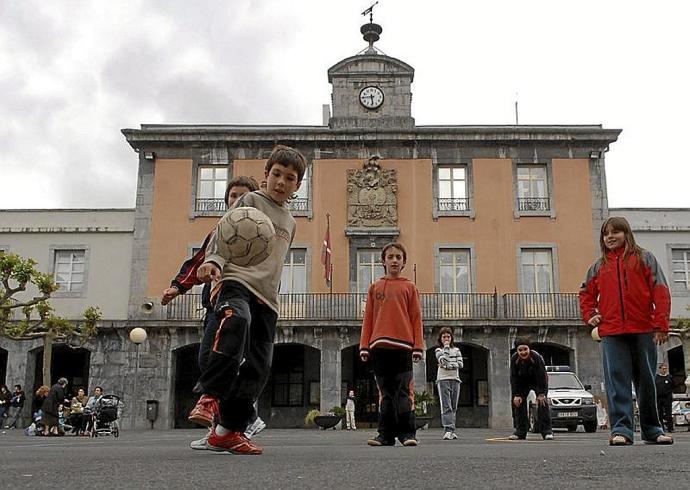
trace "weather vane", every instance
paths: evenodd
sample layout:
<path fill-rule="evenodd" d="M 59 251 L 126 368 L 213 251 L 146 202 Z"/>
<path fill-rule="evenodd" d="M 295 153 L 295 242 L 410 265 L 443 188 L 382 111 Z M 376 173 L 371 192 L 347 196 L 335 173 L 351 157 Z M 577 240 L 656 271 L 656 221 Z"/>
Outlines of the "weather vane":
<path fill-rule="evenodd" d="M 377 0 L 376 2 L 372 4 L 369 8 L 364 11 L 363 11 L 361 15 L 366 16 L 368 13 L 370 16 L 370 22 L 373 23 L 373 8 L 379 3 Z"/>

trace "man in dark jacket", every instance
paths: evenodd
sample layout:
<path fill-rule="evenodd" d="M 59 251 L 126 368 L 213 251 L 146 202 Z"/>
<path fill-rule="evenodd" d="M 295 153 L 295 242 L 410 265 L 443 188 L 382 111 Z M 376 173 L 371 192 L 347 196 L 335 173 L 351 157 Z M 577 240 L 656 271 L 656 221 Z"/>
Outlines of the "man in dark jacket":
<path fill-rule="evenodd" d="M 58 434 L 58 416 L 59 406 L 68 402 L 65 398 L 66 396 L 65 389 L 68 383 L 67 379 L 63 377 L 59 379 L 57 383 L 52 386 L 46 398 L 43 403 L 42 408 L 44 414 L 43 421 L 45 426 L 44 433 L 45 435 L 54 434 Z"/>
<path fill-rule="evenodd" d="M 659 371 L 655 378 L 655 382 L 657 394 L 657 407 L 660 421 L 666 428 L 668 432 L 674 432 L 674 425 L 672 411 L 673 387 L 673 382 L 672 378 L 668 373 L 668 366 L 662 363 L 659 367 Z"/>
<path fill-rule="evenodd" d="M 9 404 L 8 415 L 5 427 L 6 429 L 21 428 L 21 424 L 18 424 L 25 401 L 25 396 L 21 386 L 17 384 L 14 388 L 14 392 Z"/>
<path fill-rule="evenodd" d="M 530 348 L 530 339 L 527 337 L 517 338 L 514 344 L 517 352 L 510 357 L 510 371 L 511 393 L 513 413 L 513 419 L 515 431 L 508 439 L 513 440 L 519 440 L 526 439 L 529 424 L 527 410 L 527 397 L 530 391 L 534 390 L 537 397 L 537 422 L 544 440 L 553 440 L 549 408 L 547 399 L 548 387 L 548 379 L 544 360 L 542 356 Z"/>

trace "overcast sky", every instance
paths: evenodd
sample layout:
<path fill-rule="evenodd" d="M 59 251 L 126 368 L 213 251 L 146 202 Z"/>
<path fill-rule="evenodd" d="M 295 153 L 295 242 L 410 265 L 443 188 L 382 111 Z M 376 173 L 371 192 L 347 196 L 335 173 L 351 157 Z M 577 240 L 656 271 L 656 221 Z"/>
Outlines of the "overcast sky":
<path fill-rule="evenodd" d="M 145 123 L 274 124 L 321 124 L 321 105 L 331 101 L 326 69 L 367 46 L 358 30 L 365 19 L 359 14 L 372 2 L 359 0 L 76 1 L 0 0 L 0 208 L 71 208 L 134 207 L 138 158 L 119 131 Z M 413 111 L 417 124 L 513 124 L 516 92 L 520 124 L 596 124 L 624 130 L 606 155 L 609 201 L 611 207 L 690 207 L 690 164 L 687 150 L 690 78 L 688 74 L 690 1 L 502 1 L 380 0 L 373 19 L 384 27 L 379 49 L 415 67 Z"/>

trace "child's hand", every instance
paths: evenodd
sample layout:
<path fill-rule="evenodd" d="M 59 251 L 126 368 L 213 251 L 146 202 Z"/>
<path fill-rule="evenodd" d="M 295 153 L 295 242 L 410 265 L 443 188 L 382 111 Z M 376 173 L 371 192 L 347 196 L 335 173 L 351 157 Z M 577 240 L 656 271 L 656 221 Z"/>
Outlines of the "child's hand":
<path fill-rule="evenodd" d="M 655 342 L 658 346 L 659 345 L 666 343 L 668 340 L 668 333 L 666 332 L 656 332 L 655 335 Z"/>
<path fill-rule="evenodd" d="M 368 362 L 369 358 L 369 353 L 364 351 L 363 351 L 361 352 L 360 353 L 360 358 L 362 361 L 363 362 Z"/>
<path fill-rule="evenodd" d="M 422 353 L 418 352 L 413 352 L 412 357 L 413 362 L 417 363 L 421 361 L 423 356 L 422 357 Z"/>
<path fill-rule="evenodd" d="M 588 324 L 594 327 L 598 326 L 602 319 L 602 316 L 599 314 L 597 314 L 595 315 L 589 319 Z"/>
<path fill-rule="evenodd" d="M 520 406 L 522 403 L 522 397 L 519 396 L 515 396 L 513 399 L 513 405 L 516 407 L 520 407 Z"/>
<path fill-rule="evenodd" d="M 164 290 L 161 297 L 161 305 L 165 306 L 166 305 L 181 293 L 180 292 L 176 287 L 169 287 Z"/>
<path fill-rule="evenodd" d="M 544 395 L 539 395 L 537 398 L 537 400 L 538 404 L 542 406 L 546 406 L 546 399 Z"/>
<path fill-rule="evenodd" d="M 206 262 L 200 266 L 197 272 L 197 278 L 202 282 L 207 283 L 213 280 L 219 280 L 221 277 L 221 272 L 219 268 L 214 264 L 210 262 Z"/>

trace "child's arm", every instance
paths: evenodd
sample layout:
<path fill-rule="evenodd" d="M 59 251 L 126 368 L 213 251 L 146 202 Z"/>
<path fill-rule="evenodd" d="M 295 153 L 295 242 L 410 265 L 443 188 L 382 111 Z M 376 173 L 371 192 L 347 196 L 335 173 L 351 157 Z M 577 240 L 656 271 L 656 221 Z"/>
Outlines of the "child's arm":
<path fill-rule="evenodd" d="M 600 263 L 599 261 L 588 270 L 585 282 L 582 283 L 579 293 L 579 301 L 582 319 L 586 323 L 590 324 L 590 321 L 595 321 L 596 317 L 599 316 L 597 309 L 597 300 L 599 293 L 597 277 L 599 271 Z"/>
<path fill-rule="evenodd" d="M 412 356 L 414 361 L 419 361 L 423 358 L 424 344 L 422 318 L 421 307 L 419 297 L 419 292 L 414 284 L 412 284 L 412 290 L 408 300 L 408 315 L 413 329 L 414 341 L 413 352 Z"/>
<path fill-rule="evenodd" d="M 648 284 L 652 295 L 652 299 L 654 306 L 654 322 L 653 327 L 655 331 L 668 332 L 669 328 L 669 323 L 671 303 L 669 288 L 665 276 L 654 255 L 650 252 L 646 251 L 642 257 L 649 270 Z"/>
<path fill-rule="evenodd" d="M 435 349 L 435 355 L 442 368 L 451 369 L 450 364 L 451 364 L 449 356 L 450 356 L 450 350 L 447 346 L 443 348 L 439 347 Z"/>
<path fill-rule="evenodd" d="M 369 288 L 368 292 L 360 338 L 360 358 L 364 361 L 368 360 L 370 353 L 369 348 L 373 327 L 374 294 L 375 283 L 372 283 Z"/>

